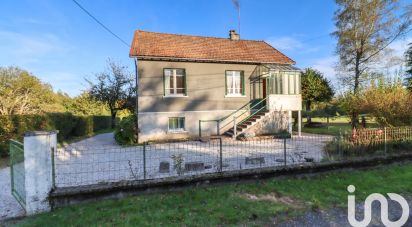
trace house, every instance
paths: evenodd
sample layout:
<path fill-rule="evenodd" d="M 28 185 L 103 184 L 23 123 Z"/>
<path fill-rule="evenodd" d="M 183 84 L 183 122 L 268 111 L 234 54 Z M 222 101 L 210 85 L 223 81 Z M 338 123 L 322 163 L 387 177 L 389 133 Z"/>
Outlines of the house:
<path fill-rule="evenodd" d="M 224 135 L 234 137 L 268 134 L 272 134 L 282 130 L 292 130 L 292 111 L 297 111 L 299 116 L 299 135 L 300 127 L 301 96 L 300 91 L 300 70 L 294 66 L 294 61 L 264 41 L 250 40 L 242 40 L 234 30 L 229 31 L 229 38 L 221 38 L 201 36 L 169 34 L 137 30 L 134 35 L 129 56 L 135 59 L 138 75 L 138 112 L 139 142 L 154 140 L 163 140 L 185 138 L 209 135 Z"/>

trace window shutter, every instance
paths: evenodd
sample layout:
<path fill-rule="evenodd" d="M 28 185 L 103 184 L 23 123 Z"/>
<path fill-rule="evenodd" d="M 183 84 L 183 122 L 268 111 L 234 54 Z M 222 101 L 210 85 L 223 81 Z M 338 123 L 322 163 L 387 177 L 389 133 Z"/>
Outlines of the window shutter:
<path fill-rule="evenodd" d="M 229 94 L 227 92 L 227 71 L 225 71 L 225 95 Z"/>
<path fill-rule="evenodd" d="M 187 89 L 187 82 L 186 75 L 187 77 L 186 72 L 186 71 L 187 70 L 183 69 L 184 83 L 184 94 L 186 97 L 188 92 Z"/>
<path fill-rule="evenodd" d="M 245 95 L 245 82 L 244 75 L 244 71 L 241 71 L 241 83 L 242 95 Z"/>
<path fill-rule="evenodd" d="M 162 95 L 166 96 L 166 90 L 165 79 L 166 81 L 165 70 L 167 69 L 163 69 L 163 90 L 164 94 Z"/>

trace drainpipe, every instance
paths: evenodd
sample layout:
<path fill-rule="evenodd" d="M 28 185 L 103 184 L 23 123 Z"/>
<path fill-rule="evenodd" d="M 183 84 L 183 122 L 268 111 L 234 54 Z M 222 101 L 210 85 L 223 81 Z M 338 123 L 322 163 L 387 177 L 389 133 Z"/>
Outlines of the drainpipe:
<path fill-rule="evenodd" d="M 138 67 L 137 58 L 134 58 L 135 68 L 135 108 L 136 120 L 137 140 L 138 140 L 139 133 L 138 116 Z"/>

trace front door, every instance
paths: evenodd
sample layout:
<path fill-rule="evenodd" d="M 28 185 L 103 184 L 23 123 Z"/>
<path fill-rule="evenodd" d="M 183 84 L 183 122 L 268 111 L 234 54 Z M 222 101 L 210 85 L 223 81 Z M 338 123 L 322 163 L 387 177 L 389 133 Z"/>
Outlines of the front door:
<path fill-rule="evenodd" d="M 266 83 L 267 85 L 266 78 L 263 79 L 262 88 L 262 98 L 265 99 L 267 95 L 267 88 L 266 85 L 267 87 Z"/>

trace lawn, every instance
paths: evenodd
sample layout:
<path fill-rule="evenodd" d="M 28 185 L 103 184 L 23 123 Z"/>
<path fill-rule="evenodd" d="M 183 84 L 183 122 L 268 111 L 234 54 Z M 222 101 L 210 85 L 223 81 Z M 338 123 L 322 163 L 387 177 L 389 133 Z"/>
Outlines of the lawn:
<path fill-rule="evenodd" d="M 279 179 L 263 180 L 251 183 L 242 183 L 203 187 L 199 187 L 178 192 L 160 193 L 142 195 L 119 200 L 109 200 L 81 205 L 76 205 L 55 210 L 53 212 L 26 218 L 13 224 L 20 226 L 110 226 L 116 225 L 127 226 L 158 226 L 162 225 L 173 226 L 197 226 L 238 225 L 257 226 L 271 224 L 271 218 L 278 214 L 296 215 L 309 209 L 326 209 L 330 207 L 345 207 L 347 202 L 347 186 L 351 184 L 355 185 L 357 199 L 365 199 L 367 195 L 374 192 L 383 193 L 393 192 L 409 196 L 412 192 L 412 164 L 404 164 L 402 165 L 393 165 L 367 170 L 349 170 L 312 176 L 290 177 Z"/>
<path fill-rule="evenodd" d="M 302 128 L 302 132 L 308 133 L 321 134 L 334 135 L 338 135 L 341 133 L 349 132 L 351 131 L 350 118 L 348 117 L 343 116 L 341 117 L 331 118 L 328 127 L 314 128 L 303 127 L 306 123 L 306 119 L 304 118 L 302 122 Z M 379 126 L 373 119 L 369 118 L 367 118 L 367 127 L 374 128 L 379 127 Z M 327 119 L 325 118 L 312 118 L 313 123 L 314 122 L 318 122 L 322 123 L 327 124 Z"/>

